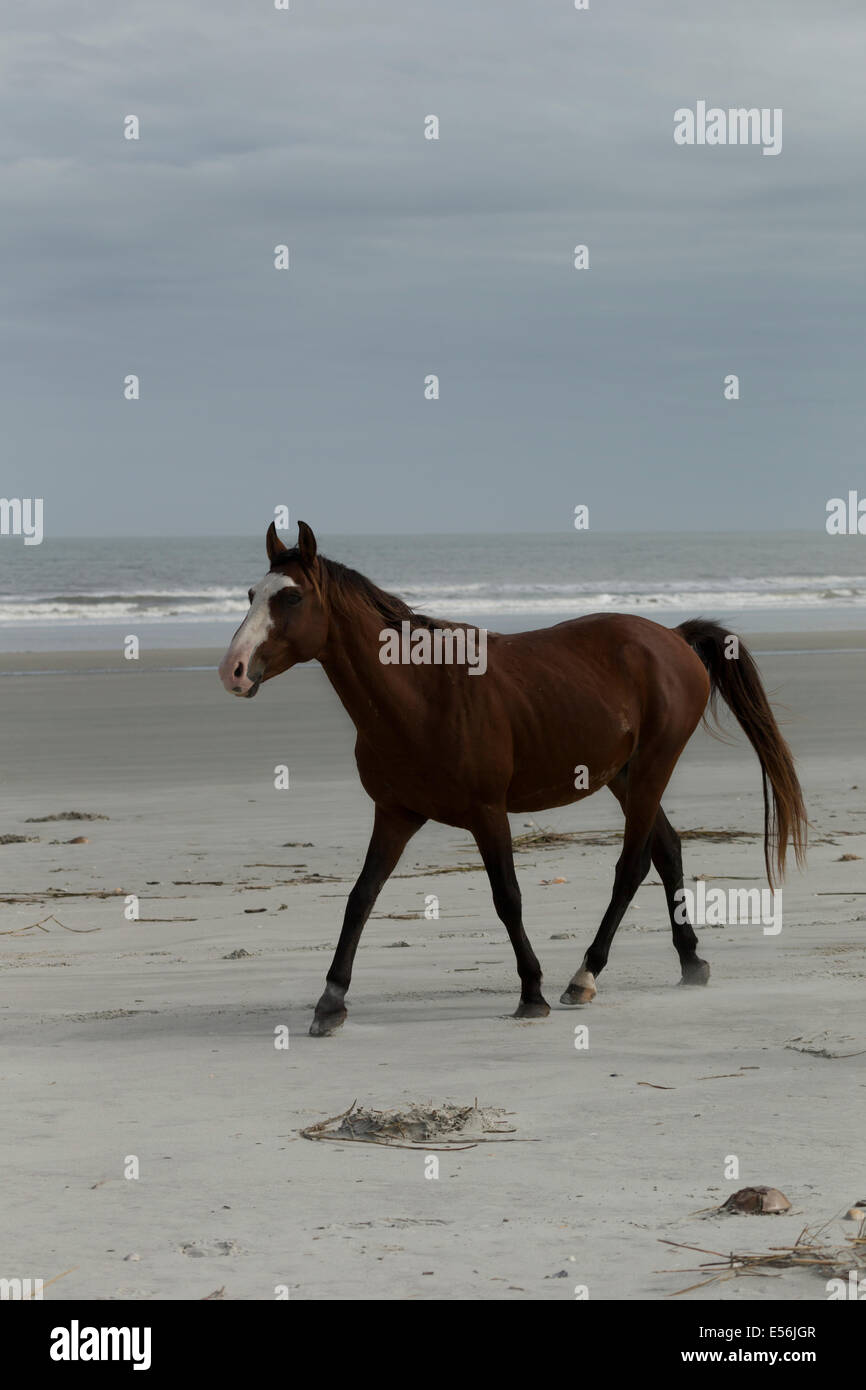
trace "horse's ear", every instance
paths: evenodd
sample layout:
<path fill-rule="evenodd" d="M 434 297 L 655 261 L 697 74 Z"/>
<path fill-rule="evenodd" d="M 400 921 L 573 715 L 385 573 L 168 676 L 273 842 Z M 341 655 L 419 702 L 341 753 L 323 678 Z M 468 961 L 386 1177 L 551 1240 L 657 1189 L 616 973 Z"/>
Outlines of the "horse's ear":
<path fill-rule="evenodd" d="M 274 522 L 272 521 L 268 529 L 266 537 L 266 547 L 268 560 L 272 564 L 283 554 L 286 552 L 287 548 L 278 537 Z"/>
<path fill-rule="evenodd" d="M 317 544 L 315 536 L 311 528 L 304 521 L 298 521 L 298 547 L 302 565 L 308 569 L 312 568 L 317 556 Z"/>

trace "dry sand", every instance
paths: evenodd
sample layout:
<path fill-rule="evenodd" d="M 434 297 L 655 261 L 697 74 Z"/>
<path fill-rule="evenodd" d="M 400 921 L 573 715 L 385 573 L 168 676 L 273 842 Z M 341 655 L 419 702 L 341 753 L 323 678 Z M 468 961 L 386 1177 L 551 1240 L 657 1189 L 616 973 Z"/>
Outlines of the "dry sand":
<path fill-rule="evenodd" d="M 725 1251 L 768 1249 L 863 1198 L 864 1058 L 815 1055 L 866 1050 L 866 820 L 863 709 L 866 633 L 750 639 L 769 686 L 780 692 L 814 827 L 808 870 L 785 885 L 783 932 L 766 937 L 758 925 L 702 929 L 701 950 L 713 967 L 709 988 L 683 990 L 654 871 L 628 912 L 593 1006 L 576 1012 L 554 1004 L 591 938 L 608 898 L 617 845 L 567 845 L 518 855 L 528 932 L 542 961 L 552 1013 L 545 1022 L 517 1023 L 514 961 L 473 848 L 461 831 L 429 825 L 411 843 L 363 936 L 342 1034 L 313 1040 L 306 1033 L 370 828 L 371 808 L 354 771 L 352 728 L 319 669 L 303 668 L 277 679 L 251 703 L 228 699 L 211 670 L 180 671 L 178 653 L 150 653 L 137 664 L 86 654 L 2 657 L 4 833 L 40 838 L 0 847 L 4 895 L 43 894 L 25 902 L 0 904 L 3 1276 L 61 1278 L 44 1297 L 107 1299 L 196 1298 L 271 1299 L 280 1285 L 295 1299 L 570 1299 L 585 1284 L 592 1299 L 664 1298 L 700 1276 L 658 1271 L 693 1267 L 700 1257 L 659 1244 L 662 1238 Z M 298 1131 L 357 1102 L 370 1110 L 477 1101 L 509 1112 L 513 1140 L 438 1154 L 439 1178 L 425 1177 L 427 1151 L 301 1139 Z M 664 801 L 678 829 L 761 830 L 759 765 L 742 739 L 730 748 L 696 734 Z M 686 872 L 746 886 L 762 882 L 760 841 L 686 841 Z M 699 1299 L 824 1299 L 823 1278 L 789 1271 L 776 1278 L 741 1278 L 685 1296 Z M 787 1193 L 793 1208 L 781 1217 L 699 1215 L 747 1183 L 766 1183 Z M 616 830 L 621 822 L 613 797 L 605 793 L 538 819 L 555 829 Z M 109 820 L 24 823 L 63 809 L 101 813 Z M 141 896 L 141 920 L 124 920 L 124 893 Z M 273 790 L 274 765 L 290 766 L 290 791 Z M 425 894 L 439 895 L 440 919 L 424 920 Z M 115 894 L 50 901 L 47 890 Z M 213 666 L 216 652 L 184 654 L 190 665 Z M 589 1025 L 589 1049 L 575 1049 L 575 1026 Z M 811 1054 L 786 1046 L 797 1037 L 815 1040 Z M 725 1178 L 727 1156 L 738 1156 L 738 1178 Z M 289 1050 L 274 1047 L 279 1028 L 289 1028 Z M 130 1155 L 138 1158 L 139 1178 L 123 1176 Z"/>

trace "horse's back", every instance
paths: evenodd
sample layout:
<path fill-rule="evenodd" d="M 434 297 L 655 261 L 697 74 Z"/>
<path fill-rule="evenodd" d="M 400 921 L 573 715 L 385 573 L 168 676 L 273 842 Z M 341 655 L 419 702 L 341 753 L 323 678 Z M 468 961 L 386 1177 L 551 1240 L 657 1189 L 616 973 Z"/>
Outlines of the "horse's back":
<path fill-rule="evenodd" d="M 513 726 L 530 725 L 537 748 L 541 729 L 548 735 L 576 728 L 607 749 L 613 738 L 623 734 L 633 743 L 665 728 L 674 742 L 691 735 L 706 705 L 710 685 L 703 664 L 679 632 L 633 614 L 589 614 L 542 629 L 506 637 L 489 647 L 489 669 L 500 676 L 502 690 L 511 709 Z"/>

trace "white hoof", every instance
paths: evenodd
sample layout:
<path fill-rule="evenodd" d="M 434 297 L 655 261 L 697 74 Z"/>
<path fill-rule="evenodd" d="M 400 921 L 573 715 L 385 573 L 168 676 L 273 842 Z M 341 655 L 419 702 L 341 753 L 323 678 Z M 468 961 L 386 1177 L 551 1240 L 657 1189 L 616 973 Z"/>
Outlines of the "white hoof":
<path fill-rule="evenodd" d="M 561 1003 L 569 1005 L 589 1004 L 597 994 L 597 989 L 594 975 L 583 965 L 572 979 L 560 999 Z"/>

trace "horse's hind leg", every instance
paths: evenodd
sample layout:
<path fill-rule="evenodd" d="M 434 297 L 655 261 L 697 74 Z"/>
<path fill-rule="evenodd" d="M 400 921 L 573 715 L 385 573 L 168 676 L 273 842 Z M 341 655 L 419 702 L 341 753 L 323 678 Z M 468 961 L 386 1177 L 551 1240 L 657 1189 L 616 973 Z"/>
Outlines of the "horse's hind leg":
<path fill-rule="evenodd" d="M 659 807 L 650 843 L 652 862 L 662 881 L 666 897 L 672 930 L 673 943 L 680 960 L 683 985 L 705 985 L 709 978 L 710 968 L 707 962 L 697 956 L 698 939 L 688 918 L 685 901 L 680 894 L 683 887 L 683 873 L 680 837 L 668 820 L 663 810 Z M 627 786 L 627 768 L 609 783 L 610 789 L 625 810 Z"/>
<path fill-rule="evenodd" d="M 510 825 L 504 810 L 500 816 L 492 816 L 472 828 L 489 878 L 496 912 L 506 928 L 514 951 L 521 983 L 521 997 L 514 1018 L 545 1018 L 551 1011 L 541 992 L 541 968 L 525 932 L 522 921 L 522 898 L 514 867 Z"/>
<path fill-rule="evenodd" d="M 344 1000 L 351 980 L 353 961 L 364 926 L 383 886 L 398 862 L 408 840 L 425 823 L 422 817 L 377 806 L 371 840 L 361 873 L 348 897 L 342 929 L 334 957 L 326 978 L 325 989 L 316 1006 L 314 1018 L 309 1031 L 311 1036 L 326 1036 L 339 1029 L 347 1015 Z"/>
<path fill-rule="evenodd" d="M 683 888 L 683 871 L 680 838 L 660 807 L 651 843 L 652 860 L 662 880 L 668 905 L 674 947 L 679 955 L 683 985 L 706 985 L 710 974 L 709 964 L 697 956 L 698 939 L 687 916 L 686 903 L 681 892 Z"/>
<path fill-rule="evenodd" d="M 612 897 L 595 937 L 580 966 L 561 997 L 560 1002 L 571 1005 L 589 1003 L 596 995 L 596 978 L 606 965 L 614 936 L 629 905 L 650 867 L 652 838 L 662 794 L 681 750 L 647 745 L 631 761 L 625 785 L 620 782 L 618 791 L 613 781 L 609 784 L 618 796 L 622 793 L 626 817 L 622 851 L 616 866 Z"/>

